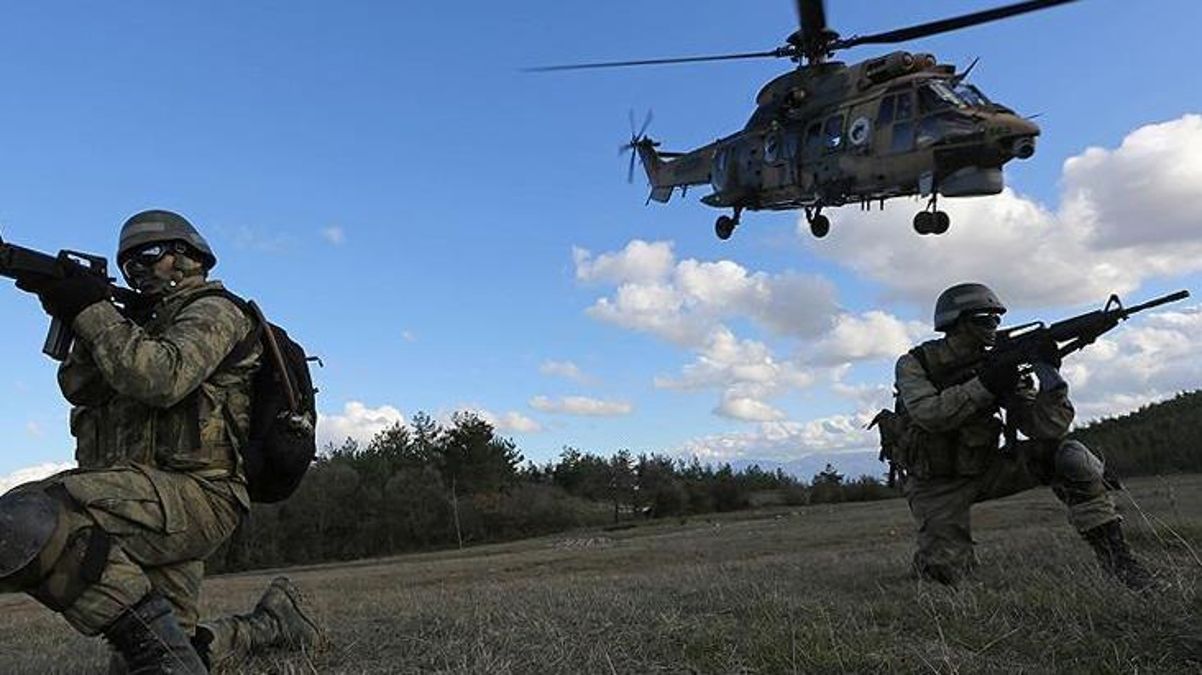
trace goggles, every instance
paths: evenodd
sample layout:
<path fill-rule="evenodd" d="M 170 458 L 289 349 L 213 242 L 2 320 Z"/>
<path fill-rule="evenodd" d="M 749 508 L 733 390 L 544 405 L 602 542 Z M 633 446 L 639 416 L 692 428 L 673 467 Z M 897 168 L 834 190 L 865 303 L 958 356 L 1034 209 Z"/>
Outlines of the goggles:
<path fill-rule="evenodd" d="M 967 320 L 975 326 L 986 329 L 995 329 L 1001 324 L 1001 318 L 999 314 L 995 312 L 977 312 L 968 315 Z"/>
<path fill-rule="evenodd" d="M 150 268 L 164 258 L 167 254 L 178 252 L 178 247 L 169 243 L 152 243 L 130 252 L 120 264 L 120 268 L 126 277 L 133 276 L 137 273 Z"/>

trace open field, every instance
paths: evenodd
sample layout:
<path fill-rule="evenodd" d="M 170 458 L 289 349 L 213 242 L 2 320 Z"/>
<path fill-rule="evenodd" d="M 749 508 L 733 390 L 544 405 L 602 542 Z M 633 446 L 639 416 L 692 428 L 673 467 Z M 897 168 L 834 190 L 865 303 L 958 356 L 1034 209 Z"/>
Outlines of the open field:
<path fill-rule="evenodd" d="M 912 526 L 903 500 L 768 510 L 653 524 L 615 532 L 590 531 L 469 549 L 288 571 L 307 590 L 330 629 L 332 647 L 315 655 L 276 655 L 242 665 L 240 672 L 578 672 L 601 673 L 698 672 L 792 673 L 865 672 L 1075 672 L 1104 673 L 1197 672 L 1202 668 L 1202 560 L 1202 475 L 1132 480 L 1131 493 L 1146 517 L 1125 497 L 1119 496 L 1135 548 L 1162 573 L 1168 588 L 1145 596 L 1132 593 L 1099 575 L 1088 547 L 1069 530 L 1060 505 L 1045 489 L 976 507 L 975 524 L 982 564 L 976 577 L 955 590 L 916 582 L 908 574 Z M 102 642 L 76 636 L 61 620 L 23 596 L 0 596 L 0 672 L 101 672 L 107 657 Z M 204 607 L 210 614 L 248 610 L 273 572 L 214 577 L 205 584 Z"/>

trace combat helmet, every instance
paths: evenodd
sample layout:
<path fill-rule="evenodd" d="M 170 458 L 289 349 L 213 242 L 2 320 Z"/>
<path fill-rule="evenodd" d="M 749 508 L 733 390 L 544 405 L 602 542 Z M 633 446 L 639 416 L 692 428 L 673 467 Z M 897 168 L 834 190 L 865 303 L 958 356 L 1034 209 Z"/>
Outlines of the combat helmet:
<path fill-rule="evenodd" d="M 935 305 L 934 316 L 934 327 L 936 331 L 947 332 L 964 313 L 985 311 L 1003 314 L 1008 310 L 991 288 L 980 283 L 962 283 L 948 288 L 939 295 Z"/>
<path fill-rule="evenodd" d="M 120 233 L 117 259 L 119 263 L 130 253 L 147 244 L 179 241 L 187 245 L 196 255 L 206 269 L 212 269 L 216 264 L 217 260 L 209 245 L 192 224 L 182 216 L 171 211 L 154 209 L 140 212 L 130 217 L 123 225 Z"/>

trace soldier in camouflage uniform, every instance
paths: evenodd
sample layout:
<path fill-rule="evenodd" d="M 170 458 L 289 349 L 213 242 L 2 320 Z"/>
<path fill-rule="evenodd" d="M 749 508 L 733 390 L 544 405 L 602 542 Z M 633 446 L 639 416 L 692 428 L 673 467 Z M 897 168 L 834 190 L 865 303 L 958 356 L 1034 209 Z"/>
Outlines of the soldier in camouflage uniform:
<path fill-rule="evenodd" d="M 920 577 L 954 585 L 975 563 L 970 525 L 970 507 L 974 503 L 1006 496 L 1040 485 L 1049 485 L 1067 507 L 1070 522 L 1094 549 L 1103 568 L 1129 586 L 1141 590 L 1152 582 L 1151 576 L 1129 550 L 1122 533 L 1120 517 L 1106 491 L 1103 462 L 1082 443 L 1065 438 L 1074 415 L 1066 381 L 1059 375 L 1060 357 L 1054 345 L 1049 345 L 1033 368 L 1039 386 L 1013 366 L 981 364 L 993 343 L 1005 307 L 991 289 L 979 284 L 960 284 L 945 291 L 937 300 L 934 324 L 946 337 L 924 343 L 899 358 L 896 367 L 896 391 L 911 423 L 896 459 L 908 473 L 905 489 L 910 508 L 918 526 L 918 548 L 912 564 Z M 1001 407 L 1025 437 L 1004 450 L 998 450 L 1003 428 L 998 412 Z"/>
<path fill-rule="evenodd" d="M 206 277 L 217 261 L 207 243 L 182 215 L 156 210 L 133 215 L 121 229 L 118 263 L 131 287 L 145 300 L 143 306 L 120 309 L 110 301 L 107 283 L 89 274 L 22 286 L 38 294 L 46 311 L 74 328 L 76 343 L 57 374 L 63 395 L 73 404 L 70 424 L 79 468 L 16 488 L 0 498 L 0 590 L 25 590 L 85 635 L 104 635 L 129 672 L 206 672 L 205 660 L 193 646 L 204 561 L 229 536 L 246 515 L 250 505 L 237 447 L 249 432 L 253 375 L 262 356 L 254 321 L 217 290 L 221 284 Z M 275 642 L 310 643 L 318 637 L 294 587 L 285 580 L 272 584 L 254 613 L 217 622 L 196 641 L 212 660 Z"/>

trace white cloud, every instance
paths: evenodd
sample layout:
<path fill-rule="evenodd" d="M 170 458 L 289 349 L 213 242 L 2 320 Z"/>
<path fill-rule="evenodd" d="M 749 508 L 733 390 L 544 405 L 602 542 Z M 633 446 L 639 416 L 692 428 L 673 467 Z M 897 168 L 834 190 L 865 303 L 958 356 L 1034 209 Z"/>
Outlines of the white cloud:
<path fill-rule="evenodd" d="M 783 420 L 786 416 L 784 412 L 760 400 L 749 397 L 742 397 L 735 395 L 729 395 L 724 397 L 721 403 L 714 411 L 718 415 L 742 421 L 763 422 Z"/>
<path fill-rule="evenodd" d="M 543 426 L 535 420 L 516 411 L 510 411 L 502 413 L 495 413 L 487 409 L 472 407 L 466 407 L 463 411 L 473 413 L 486 422 L 493 426 L 496 431 L 503 433 L 536 433 L 544 430 Z"/>
<path fill-rule="evenodd" d="M 741 458 L 787 460 L 817 453 L 861 452 L 875 449 L 878 444 L 876 430 L 868 431 L 863 428 L 875 413 L 864 412 L 853 415 L 837 415 L 806 422 L 784 421 L 772 421 L 759 424 L 754 430 L 707 436 L 686 442 L 680 451 L 684 454 L 714 460 L 729 460 Z"/>
<path fill-rule="evenodd" d="M 547 360 L 542 363 L 539 368 L 539 372 L 544 375 L 555 377 L 560 377 L 579 382 L 583 382 L 589 380 L 583 372 L 573 361 L 563 361 Z"/>
<path fill-rule="evenodd" d="M 0 476 L 0 495 L 16 486 L 28 482 L 40 480 L 56 473 L 70 469 L 75 468 L 75 463 L 58 463 L 50 462 L 20 469 L 4 476 Z"/>
<path fill-rule="evenodd" d="M 321 229 L 321 236 L 330 243 L 336 246 L 344 244 L 346 239 L 345 231 L 342 227 L 336 226 Z"/>
<path fill-rule="evenodd" d="M 609 401 L 580 396 L 569 396 L 556 400 L 543 396 L 536 396 L 529 401 L 530 406 L 538 410 L 549 413 L 588 416 L 618 416 L 630 414 L 633 410 L 632 404 L 622 401 Z"/>
<path fill-rule="evenodd" d="M 833 328 L 813 347 L 813 362 L 831 364 L 878 359 L 895 359 L 914 345 L 918 339 L 930 332 L 929 326 L 918 322 L 905 322 L 887 313 L 877 310 L 872 310 L 858 315 L 844 314 L 836 317 Z"/>
<path fill-rule="evenodd" d="M 650 283 L 662 278 L 671 270 L 674 260 L 671 242 L 646 242 L 638 239 L 630 241 L 622 251 L 594 256 L 588 250 L 578 247 L 573 247 L 573 257 L 576 268 L 577 280 L 589 282 L 604 281 L 618 283 L 630 282 L 641 283 Z"/>
<path fill-rule="evenodd" d="M 594 259 L 589 252 L 578 248 L 574 250 L 578 278 L 587 281 L 606 281 L 617 285 L 615 296 L 599 298 L 587 312 L 593 318 L 634 330 L 650 333 L 675 344 L 695 347 L 703 344 L 726 318 L 747 318 L 778 335 L 813 338 L 828 326 L 835 311 L 835 288 L 830 281 L 820 276 L 788 272 L 776 275 L 751 271 L 730 260 L 702 261 L 691 259 L 676 262 L 669 243 L 661 242 L 650 244 L 635 240 L 621 252 L 602 254 Z M 635 263 L 649 257 L 648 269 L 639 268 Z"/>
<path fill-rule="evenodd" d="M 830 237 L 809 243 L 816 254 L 829 257 L 859 274 L 883 284 L 889 296 L 906 298 L 929 308 L 939 291 L 955 283 L 973 280 L 991 284 L 1011 306 L 1039 307 L 1098 302 L 1112 292 L 1129 293 L 1147 279 L 1179 275 L 1202 269 L 1202 115 L 1188 115 L 1173 121 L 1143 127 L 1129 134 L 1116 151 L 1092 148 L 1064 163 L 1062 204 L 1053 212 L 1009 190 L 991 198 L 945 199 L 939 205 L 953 217 L 951 231 L 941 236 L 917 236 L 909 223 L 920 203 L 891 201 L 883 213 L 841 209 Z M 797 231 L 809 241 L 808 227 L 802 220 Z"/>
<path fill-rule="evenodd" d="M 375 435 L 397 424 L 405 424 L 405 418 L 402 412 L 393 406 L 383 405 L 372 409 L 358 401 L 351 401 L 345 404 L 342 414 L 325 414 L 319 412 L 317 428 L 318 447 L 323 449 L 327 444 L 341 445 L 348 437 L 363 444 L 368 443 Z"/>

